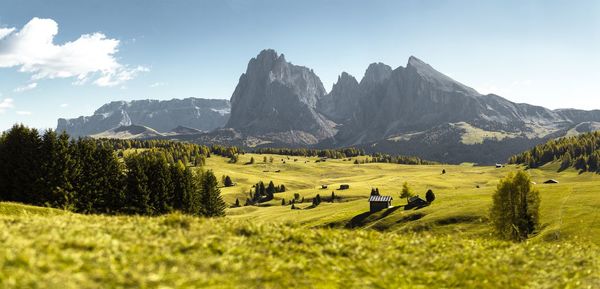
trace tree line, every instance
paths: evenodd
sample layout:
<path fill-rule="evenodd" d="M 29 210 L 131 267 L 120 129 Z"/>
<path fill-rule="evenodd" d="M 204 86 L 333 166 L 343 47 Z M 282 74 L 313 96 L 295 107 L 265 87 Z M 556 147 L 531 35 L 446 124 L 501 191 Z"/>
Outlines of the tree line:
<path fill-rule="evenodd" d="M 355 148 L 329 149 L 318 149 L 296 148 L 257 148 L 252 151 L 253 153 L 260 154 L 269 154 L 284 155 L 293 156 L 314 157 L 318 157 L 338 159 L 346 158 L 351 157 L 361 156 L 365 155 L 364 150 Z"/>
<path fill-rule="evenodd" d="M 509 158 L 508 162 L 512 164 L 524 164 L 531 168 L 535 168 L 554 161 L 560 161 L 560 171 L 572 167 L 585 172 L 593 172 L 600 173 L 600 132 L 591 132 L 571 137 L 567 137 L 551 140 L 543 144 L 538 145 L 527 151 Z"/>
<path fill-rule="evenodd" d="M 225 204 L 221 198 L 217 180 L 212 171 L 193 171 L 180 160 L 172 163 L 168 160 L 169 150 L 149 150 L 119 158 L 114 146 L 118 141 L 83 139 L 71 140 L 66 133 L 58 134 L 50 129 L 41 136 L 37 130 L 20 125 L 16 125 L 0 136 L 0 201 L 9 201 L 41 206 L 60 208 L 82 213 L 126 214 L 155 215 L 178 211 L 194 215 L 211 216 L 219 216 L 224 214 Z"/>

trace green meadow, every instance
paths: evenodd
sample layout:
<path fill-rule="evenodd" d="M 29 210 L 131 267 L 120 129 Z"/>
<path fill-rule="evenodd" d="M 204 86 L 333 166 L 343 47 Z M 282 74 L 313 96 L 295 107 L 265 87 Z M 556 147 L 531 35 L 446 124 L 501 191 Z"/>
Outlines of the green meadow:
<path fill-rule="evenodd" d="M 354 159 L 316 162 L 317 158 L 270 155 L 275 161 L 263 163 L 264 155 L 244 154 L 236 164 L 215 155 L 207 159 L 205 169 L 212 169 L 218 177 L 229 175 L 236 186 L 221 189 L 223 197 L 230 206 L 237 200 L 243 205 L 253 184 L 260 181 L 286 185 L 286 192 L 275 194 L 275 200 L 259 205 L 228 208 L 226 217 L 209 219 L 173 214 L 156 217 L 81 215 L 60 210 L 34 207 L 11 203 L 0 203 L 0 288 L 425 288 L 600 288 L 600 175 L 569 170 L 557 173 L 557 163 L 529 171 L 541 196 L 541 230 L 526 242 L 516 243 L 497 240 L 491 233 L 488 217 L 492 194 L 500 178 L 522 167 L 510 166 L 501 168 L 471 165 L 405 165 L 378 163 L 354 164 Z M 429 188 L 435 192 L 436 200 L 429 206 L 416 210 L 404 210 L 405 199 L 399 197 L 401 186 L 406 181 L 421 198 Z M 393 208 L 369 214 L 368 196 L 372 188 L 378 188 L 381 194 L 393 196 Z M 296 193 L 305 198 L 305 203 L 296 203 L 297 211 L 287 204 Z M 318 193 L 324 200 L 319 206 L 312 208 L 310 201 Z M 542 184 L 547 179 L 557 179 L 559 184 Z M 349 184 L 349 190 L 338 190 L 340 184 Z M 333 203 L 328 201 L 333 191 L 337 197 Z"/>
<path fill-rule="evenodd" d="M 278 222 L 293 223 L 308 227 L 365 228 L 389 232 L 424 232 L 439 235 L 453 234 L 468 237 L 490 237 L 491 232 L 488 220 L 491 197 L 500 179 L 512 171 L 524 169 L 516 166 L 497 168 L 493 166 L 475 166 L 471 164 L 453 165 L 405 165 L 380 163 L 354 164 L 354 160 L 339 160 L 329 159 L 324 162 L 315 162 L 318 158 L 300 158 L 273 155 L 274 163 L 264 163 L 262 155 L 245 154 L 234 164 L 228 163 L 226 158 L 212 157 L 207 159 L 207 168 L 213 170 L 217 176 L 229 175 L 237 186 L 220 189 L 225 199 L 231 205 L 237 197 L 243 205 L 253 184 L 261 180 L 266 183 L 272 180 L 276 185 L 285 184 L 287 192 L 275 194 L 275 199 L 266 204 L 228 209 L 227 213 L 230 218 L 267 222 Z M 589 173 L 580 174 L 572 169 L 558 173 L 558 164 L 551 164 L 539 169 L 528 170 L 541 196 L 541 219 L 542 229 L 532 240 L 543 241 L 584 240 L 600 244 L 600 175 Z M 402 206 L 406 204 L 406 200 L 399 197 L 403 182 L 408 182 L 416 194 L 424 198 L 426 190 L 432 189 L 437 198 L 430 206 L 417 210 L 404 210 Z M 371 188 L 378 188 L 381 194 L 392 196 L 394 208 L 370 214 L 368 199 Z M 302 210 L 291 210 L 290 205 L 281 206 L 281 198 L 290 201 L 296 192 L 307 200 L 319 195 L 329 199 L 333 191 L 337 198 L 333 204 L 325 201 L 315 208 L 310 208 L 311 202 L 295 205 Z M 338 190 L 341 183 L 351 185 L 349 190 Z M 556 179 L 559 184 L 543 184 L 548 179 Z M 255 164 L 249 164 L 251 156 L 255 159 Z M 327 185 L 328 189 L 322 189 L 321 185 Z"/>

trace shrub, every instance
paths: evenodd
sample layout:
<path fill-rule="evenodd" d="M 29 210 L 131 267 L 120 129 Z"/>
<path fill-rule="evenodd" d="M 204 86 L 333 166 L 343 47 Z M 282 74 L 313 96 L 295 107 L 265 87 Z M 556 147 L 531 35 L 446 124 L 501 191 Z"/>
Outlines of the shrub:
<path fill-rule="evenodd" d="M 402 194 L 401 192 L 400 198 L 406 198 L 408 204 L 408 199 L 413 196 L 413 192 L 412 189 L 407 182 L 404 182 L 403 185 L 402 190 Z"/>

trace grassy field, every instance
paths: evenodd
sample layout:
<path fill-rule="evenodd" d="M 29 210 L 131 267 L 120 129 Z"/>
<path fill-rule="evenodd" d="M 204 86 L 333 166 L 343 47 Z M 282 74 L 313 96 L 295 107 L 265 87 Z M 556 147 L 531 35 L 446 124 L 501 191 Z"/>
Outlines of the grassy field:
<path fill-rule="evenodd" d="M 237 197 L 243 203 L 252 185 L 260 180 L 285 185 L 288 190 L 267 204 L 228 209 L 225 218 L 205 219 L 175 214 L 157 217 L 79 215 L 59 210 L 0 202 L 0 288 L 364 288 L 600 288 L 600 176 L 571 170 L 557 173 L 556 164 L 529 171 L 541 194 L 541 231 L 525 243 L 498 242 L 491 234 L 487 218 L 492 194 L 499 179 L 519 168 L 514 166 L 500 168 L 466 165 L 441 165 L 413 166 L 393 164 L 353 164 L 354 159 L 317 162 L 315 158 L 273 156 L 274 162 L 262 163 L 263 156 L 246 154 L 235 164 L 228 163 L 226 158 L 214 156 L 208 159 L 206 168 L 214 171 L 218 177 L 229 174 L 237 186 L 221 189 L 225 200 L 232 205 Z M 398 198 L 403 181 L 409 182 L 417 194 L 423 196 L 427 188 L 435 191 L 436 199 L 430 206 L 417 210 L 404 210 L 405 200 Z M 340 199 L 311 208 L 309 201 L 298 205 L 299 211 L 281 205 L 281 198 L 291 199 L 296 192 L 308 200 L 318 194 L 328 198 L 333 190 Z M 383 195 L 394 196 L 393 208 L 371 214 L 367 200 L 372 187 L 377 187 Z M 548 179 L 557 179 L 560 184 L 541 184 Z M 349 190 L 336 190 L 340 184 L 350 184 Z M 252 156 L 256 163 L 247 164 Z M 329 189 L 320 189 L 324 183 Z"/>
<path fill-rule="evenodd" d="M 175 214 L 158 217 L 133 217 L 87 216 L 0 202 L 0 288 L 287 288 L 588 288 L 598 288 L 600 284 L 600 259 L 597 246 L 586 242 L 537 243 L 533 242 L 517 244 L 492 240 L 423 234 L 406 234 L 371 230 L 311 229 L 295 224 L 259 223 L 229 218 L 203 219 Z"/>
<path fill-rule="evenodd" d="M 221 188 L 227 203 L 234 204 L 236 197 L 243 204 L 252 185 L 260 180 L 267 182 L 272 180 L 277 184 L 284 183 L 288 191 L 276 195 L 275 199 L 261 207 L 252 206 L 228 209 L 229 218 L 261 221 L 294 223 L 309 227 L 353 227 L 370 228 L 382 231 L 413 232 L 426 232 L 438 235 L 454 234 L 468 237 L 489 238 L 490 232 L 487 218 L 493 192 L 499 180 L 511 171 L 522 169 L 514 166 L 498 168 L 488 166 L 458 165 L 433 165 L 421 166 L 373 163 L 356 165 L 353 161 L 331 160 L 316 163 L 317 158 L 290 157 L 273 155 L 274 163 L 263 163 L 263 155 L 246 154 L 235 164 L 228 163 L 226 158 L 214 157 L 208 158 L 207 167 L 215 172 L 217 176 L 228 175 L 237 183 L 235 187 Z M 600 175 L 588 173 L 583 174 L 570 170 L 558 173 L 556 164 L 529 171 L 541 196 L 541 220 L 543 228 L 534 240 L 549 241 L 582 239 L 600 244 Z M 436 199 L 431 206 L 418 210 L 405 211 L 402 206 L 407 200 L 399 198 L 401 187 L 406 180 L 422 198 L 428 189 L 432 189 L 436 195 Z M 289 206 L 281 206 L 281 197 L 289 201 L 296 192 L 308 199 L 318 194 L 328 198 L 332 191 L 342 199 L 333 203 L 324 202 L 316 208 L 309 208 L 310 202 L 298 205 L 302 210 L 291 210 Z M 393 196 L 395 208 L 373 214 L 369 214 L 368 196 L 372 187 L 378 187 L 382 195 Z M 350 184 L 350 190 L 337 190 L 340 184 Z M 559 184 L 542 184 L 549 179 L 557 179 Z M 255 164 L 247 164 L 252 156 L 255 160 Z M 328 189 L 321 189 L 322 184 L 328 185 Z M 444 168 L 447 174 L 441 174 Z"/>

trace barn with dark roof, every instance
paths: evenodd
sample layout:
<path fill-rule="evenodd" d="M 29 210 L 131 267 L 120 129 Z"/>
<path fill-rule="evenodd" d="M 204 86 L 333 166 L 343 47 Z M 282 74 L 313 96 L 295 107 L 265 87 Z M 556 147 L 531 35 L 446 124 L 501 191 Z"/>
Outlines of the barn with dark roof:
<path fill-rule="evenodd" d="M 393 198 L 390 196 L 385 196 L 373 195 L 369 197 L 370 208 L 370 212 L 374 212 L 386 209 L 392 206 L 391 203 Z"/>

